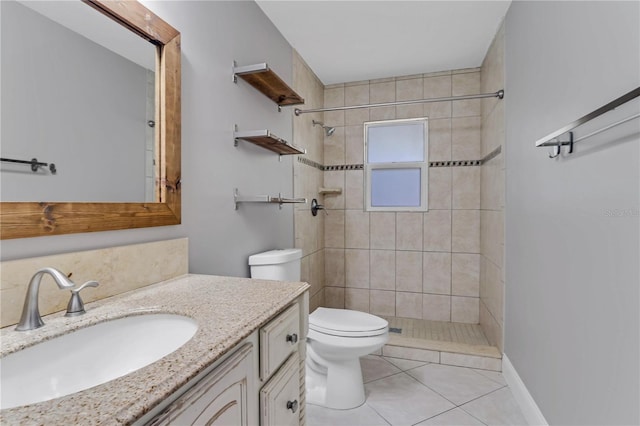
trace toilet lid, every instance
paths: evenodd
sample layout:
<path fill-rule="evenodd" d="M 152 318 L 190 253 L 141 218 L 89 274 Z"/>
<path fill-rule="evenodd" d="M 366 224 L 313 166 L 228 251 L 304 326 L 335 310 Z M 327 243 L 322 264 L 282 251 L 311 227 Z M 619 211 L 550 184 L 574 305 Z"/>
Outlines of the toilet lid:
<path fill-rule="evenodd" d="M 337 336 L 361 337 L 381 335 L 387 332 L 388 322 L 380 317 L 359 311 L 341 309 L 323 308 L 322 307 L 315 310 L 309 317 L 309 328 L 321 333 Z"/>

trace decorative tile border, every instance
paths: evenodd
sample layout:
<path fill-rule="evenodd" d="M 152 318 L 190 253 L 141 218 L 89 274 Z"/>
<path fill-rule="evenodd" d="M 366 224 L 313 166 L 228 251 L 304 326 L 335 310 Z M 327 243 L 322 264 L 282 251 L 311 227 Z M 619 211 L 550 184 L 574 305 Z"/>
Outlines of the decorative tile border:
<path fill-rule="evenodd" d="M 480 166 L 482 161 L 483 160 L 460 160 L 456 161 L 431 162 L 430 162 L 428 167 L 457 167 L 476 166 Z"/>
<path fill-rule="evenodd" d="M 446 161 L 429 162 L 429 167 L 459 167 L 480 166 L 484 164 L 497 156 L 501 153 L 501 146 L 499 146 L 480 160 L 468 160 Z M 334 165 L 325 166 L 314 161 L 298 156 L 298 162 L 318 169 L 322 171 L 360 170 L 364 169 L 364 164 Z"/>
<path fill-rule="evenodd" d="M 337 165 L 325 166 L 324 169 L 326 171 L 347 170 L 361 170 L 365 167 L 364 166 L 363 164 L 353 164 L 349 165 Z"/>
<path fill-rule="evenodd" d="M 482 164 L 483 164 L 489 161 L 497 156 L 501 153 L 501 145 L 488 154 L 481 160 L 480 160 Z"/>
<path fill-rule="evenodd" d="M 325 166 L 321 165 L 321 164 L 314 161 L 301 156 L 298 156 L 298 162 L 307 165 L 318 169 L 322 171 L 326 170 L 325 169 Z"/>

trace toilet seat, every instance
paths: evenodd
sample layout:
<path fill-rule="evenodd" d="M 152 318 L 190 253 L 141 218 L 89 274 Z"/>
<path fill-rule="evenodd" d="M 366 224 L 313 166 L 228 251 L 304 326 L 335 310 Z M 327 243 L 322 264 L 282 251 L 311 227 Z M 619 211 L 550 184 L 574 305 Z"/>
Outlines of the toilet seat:
<path fill-rule="evenodd" d="M 381 335 L 387 333 L 388 329 L 388 322 L 381 318 L 367 313 L 356 311 L 342 309 L 322 308 L 317 308 L 309 317 L 309 328 L 319 333 L 333 336 L 350 337 L 368 337 Z"/>

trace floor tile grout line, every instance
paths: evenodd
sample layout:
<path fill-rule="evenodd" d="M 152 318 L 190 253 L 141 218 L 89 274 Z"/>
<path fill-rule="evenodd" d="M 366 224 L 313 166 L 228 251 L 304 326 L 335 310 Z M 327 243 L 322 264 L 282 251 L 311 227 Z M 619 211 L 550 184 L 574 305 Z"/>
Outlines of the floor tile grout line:
<path fill-rule="evenodd" d="M 413 426 L 419 425 L 421 423 L 428 420 L 433 419 L 440 416 L 452 411 L 461 408 L 458 406 L 456 406 L 452 408 L 443 412 L 430 417 L 422 420 L 419 422 L 412 425 Z M 464 412 L 465 413 L 469 415 L 473 418 L 477 420 L 481 423 L 486 426 L 488 426 L 488 425 L 470 414 L 463 410 Z"/>
<path fill-rule="evenodd" d="M 380 413 L 372 406 L 368 404 L 367 400 L 365 398 L 365 401 L 363 405 L 366 405 L 372 410 L 381 418 L 390 426 L 393 426 L 393 423 L 392 423 L 385 417 Z"/>
<path fill-rule="evenodd" d="M 484 394 L 474 398 L 461 404 L 459 404 L 451 400 L 439 392 L 411 375 L 407 373 L 407 374 L 419 383 L 436 393 L 445 399 L 453 404 L 457 407 L 461 407 L 461 406 L 481 398 L 497 391 L 508 386 L 496 382 L 490 379 L 483 376 L 483 377 L 500 386 L 499 388 L 495 389 Z M 473 369 L 469 367 L 450 366 L 448 367 L 463 368 L 473 370 Z M 431 363 L 437 365 L 444 365 L 442 364 L 437 364 Z M 479 373 L 475 373 L 481 376 Z"/>

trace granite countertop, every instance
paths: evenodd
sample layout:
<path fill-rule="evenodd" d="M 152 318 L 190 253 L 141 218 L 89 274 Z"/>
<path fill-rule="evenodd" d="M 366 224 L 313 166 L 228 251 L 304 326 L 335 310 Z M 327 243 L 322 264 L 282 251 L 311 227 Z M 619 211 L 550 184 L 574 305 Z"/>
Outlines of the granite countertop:
<path fill-rule="evenodd" d="M 46 326 L 36 330 L 25 332 L 16 332 L 13 325 L 0 330 L 2 356 L 34 344 L 89 325 L 126 316 L 153 313 L 167 313 L 183 315 L 198 321 L 198 329 L 192 339 L 177 350 L 152 364 L 126 375 L 90 389 L 48 401 L 0 411 L 0 424 L 84 424 L 130 424 L 162 401 L 208 366 L 217 360 L 288 305 L 308 288 L 308 284 L 300 282 L 279 282 L 242 278 L 201 275 L 186 275 L 85 305 L 87 314 L 68 318 L 61 312 L 43 317 Z"/>

